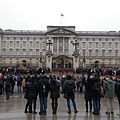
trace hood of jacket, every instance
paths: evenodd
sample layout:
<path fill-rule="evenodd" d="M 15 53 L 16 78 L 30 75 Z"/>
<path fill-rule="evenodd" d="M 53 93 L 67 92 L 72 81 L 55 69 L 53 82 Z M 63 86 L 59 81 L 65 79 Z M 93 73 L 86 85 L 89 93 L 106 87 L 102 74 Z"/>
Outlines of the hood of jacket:
<path fill-rule="evenodd" d="M 69 85 L 74 84 L 74 80 L 70 79 L 72 80 L 66 80 L 66 83 L 69 84 Z"/>

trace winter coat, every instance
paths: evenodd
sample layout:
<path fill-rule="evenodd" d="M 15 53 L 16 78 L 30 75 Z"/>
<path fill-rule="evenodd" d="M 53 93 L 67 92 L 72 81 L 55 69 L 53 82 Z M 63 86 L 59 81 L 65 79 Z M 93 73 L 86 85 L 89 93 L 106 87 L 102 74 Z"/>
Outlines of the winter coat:
<path fill-rule="evenodd" d="M 120 97 L 120 80 L 116 80 L 115 87 L 115 92 L 117 95 L 118 96 L 119 95 Z"/>
<path fill-rule="evenodd" d="M 50 93 L 51 91 L 50 97 L 51 99 L 55 99 L 60 97 L 60 85 L 57 83 L 51 83 L 50 86 Z"/>
<path fill-rule="evenodd" d="M 115 81 L 114 81 L 110 79 L 105 79 L 107 80 L 103 80 L 103 88 L 105 97 L 115 97 L 116 96 L 115 91 Z"/>
<path fill-rule="evenodd" d="M 29 98 L 36 98 L 37 96 L 37 83 L 33 81 L 29 83 L 28 88 L 28 94 Z"/>
<path fill-rule="evenodd" d="M 75 94 L 74 91 L 76 87 L 75 85 L 75 81 L 71 79 L 72 80 L 66 80 L 63 85 L 64 98 L 67 99 L 74 99 L 75 98 Z M 74 86 L 73 87 L 73 89 L 70 93 L 70 95 L 68 95 L 67 84 Z"/>
<path fill-rule="evenodd" d="M 29 98 L 29 82 L 27 82 L 25 86 L 25 93 L 24 98 L 28 100 Z"/>
<path fill-rule="evenodd" d="M 10 88 L 11 86 L 9 82 L 7 81 L 6 80 L 5 87 L 5 91 L 9 93 L 10 92 Z"/>
<path fill-rule="evenodd" d="M 92 98 L 90 90 L 90 81 L 88 80 L 87 79 L 84 83 L 85 91 L 84 92 L 84 96 L 85 100 L 90 101 L 88 100 L 92 100 Z"/>
<path fill-rule="evenodd" d="M 39 97 L 48 97 L 48 93 L 50 88 L 49 83 L 49 81 L 44 77 L 40 77 L 42 78 L 38 81 L 37 90 L 39 94 Z M 43 93 L 41 92 L 42 82 L 45 86 L 45 93 Z"/>
<path fill-rule="evenodd" d="M 90 92 L 92 97 L 95 98 L 100 97 L 100 94 L 99 90 L 95 90 L 93 89 L 93 85 L 95 82 L 99 82 L 99 78 L 98 78 L 92 77 L 94 78 L 89 78 L 90 80 Z"/>
<path fill-rule="evenodd" d="M 4 82 L 2 78 L 0 78 L 0 89 L 3 88 L 4 84 Z"/>

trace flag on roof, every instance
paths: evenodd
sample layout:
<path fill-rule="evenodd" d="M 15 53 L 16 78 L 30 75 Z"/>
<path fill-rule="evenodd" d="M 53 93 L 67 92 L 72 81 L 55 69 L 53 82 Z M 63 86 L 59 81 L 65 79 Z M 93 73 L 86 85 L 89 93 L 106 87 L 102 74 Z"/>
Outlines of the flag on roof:
<path fill-rule="evenodd" d="M 61 16 L 64 16 L 64 14 L 61 14 Z"/>

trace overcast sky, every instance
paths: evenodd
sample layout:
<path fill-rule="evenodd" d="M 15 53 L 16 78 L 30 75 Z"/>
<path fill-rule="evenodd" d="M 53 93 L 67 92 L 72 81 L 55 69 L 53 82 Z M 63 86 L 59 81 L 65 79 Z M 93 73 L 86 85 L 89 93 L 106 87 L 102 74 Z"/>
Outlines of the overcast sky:
<path fill-rule="evenodd" d="M 3 30 L 7 29 L 20 30 L 47 30 L 46 26 L 50 25 L 57 26 L 61 25 L 66 26 L 75 26 L 77 31 L 119 31 L 120 29 L 120 0 L 0 0 L 0 26 Z M 65 16 L 61 17 L 61 12 Z"/>

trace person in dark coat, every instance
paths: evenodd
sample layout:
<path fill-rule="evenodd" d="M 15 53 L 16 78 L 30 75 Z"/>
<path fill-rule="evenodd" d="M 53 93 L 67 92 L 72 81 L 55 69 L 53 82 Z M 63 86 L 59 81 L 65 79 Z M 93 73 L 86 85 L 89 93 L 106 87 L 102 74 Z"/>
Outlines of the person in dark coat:
<path fill-rule="evenodd" d="M 83 86 L 86 79 L 86 78 L 83 73 L 81 78 L 80 76 L 79 85 L 81 94 L 83 91 Z"/>
<path fill-rule="evenodd" d="M 41 75 L 41 77 L 38 83 L 37 88 L 39 94 L 40 102 L 40 110 L 39 115 L 44 115 L 48 114 L 46 113 L 47 111 L 46 112 L 47 106 L 47 100 L 48 94 L 50 87 L 49 86 L 49 82 L 46 76 L 45 75 Z"/>
<path fill-rule="evenodd" d="M 4 94 L 3 93 L 4 81 L 2 77 L 2 74 L 0 72 L 0 95 Z"/>
<path fill-rule="evenodd" d="M 22 80 L 22 76 L 19 74 L 17 78 L 17 80 L 18 92 L 21 92 Z"/>
<path fill-rule="evenodd" d="M 100 107 L 100 94 L 99 90 L 100 88 L 101 86 L 99 81 L 99 77 L 97 73 L 94 73 L 92 78 L 90 78 L 90 90 L 92 98 L 93 106 L 94 109 L 93 112 L 94 115 L 99 115 Z M 98 86 L 96 87 L 100 86 L 99 87 L 98 89 L 95 89 L 94 86 L 95 84 L 93 83 L 97 83 Z"/>
<path fill-rule="evenodd" d="M 6 78 L 5 85 L 6 98 L 6 100 L 9 100 L 10 95 L 10 91 L 11 85 L 9 81 L 9 78 Z"/>
<path fill-rule="evenodd" d="M 88 112 L 88 103 L 89 105 L 90 112 L 92 112 L 92 97 L 90 91 L 90 76 L 88 74 L 88 76 L 84 83 L 85 91 L 84 92 L 85 104 L 86 108 L 86 112 Z"/>
<path fill-rule="evenodd" d="M 25 86 L 25 93 L 24 97 L 27 101 L 26 105 L 25 106 L 25 111 L 23 112 L 27 113 L 28 112 L 29 102 L 30 104 L 29 95 L 29 86 L 28 88 L 29 84 L 30 81 L 28 81 Z"/>
<path fill-rule="evenodd" d="M 34 107 L 33 108 L 33 113 L 36 114 L 37 113 L 36 110 L 36 106 L 37 92 L 37 82 L 36 82 L 34 77 L 31 77 L 31 81 L 28 86 L 28 90 L 29 104 L 29 113 L 32 113 L 32 103 Z"/>
<path fill-rule="evenodd" d="M 64 97 L 67 101 L 68 113 L 71 114 L 70 99 L 72 101 L 74 109 L 74 112 L 77 113 L 78 112 L 76 107 L 75 96 L 74 89 L 75 91 L 76 85 L 75 87 L 75 82 L 72 78 L 71 75 L 67 75 L 66 77 L 66 81 L 64 83 L 63 87 Z"/>
<path fill-rule="evenodd" d="M 58 84 L 58 83 L 55 76 L 51 78 L 50 87 L 50 93 L 51 91 L 50 97 L 52 100 L 51 107 L 52 105 L 53 114 L 56 114 L 57 109 L 58 105 L 58 99 L 60 96 L 60 84 Z"/>
<path fill-rule="evenodd" d="M 118 115 L 120 116 L 120 75 L 118 75 L 116 79 L 115 90 L 118 100 L 119 106 L 119 111 Z"/>

